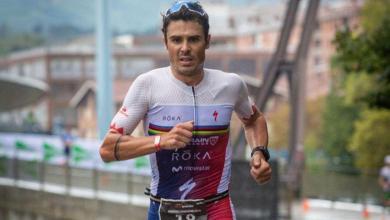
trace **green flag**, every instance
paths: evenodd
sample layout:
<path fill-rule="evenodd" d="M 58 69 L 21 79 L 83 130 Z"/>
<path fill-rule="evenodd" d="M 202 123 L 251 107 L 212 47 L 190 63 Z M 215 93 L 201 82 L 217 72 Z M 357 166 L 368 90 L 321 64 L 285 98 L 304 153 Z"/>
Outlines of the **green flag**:
<path fill-rule="evenodd" d="M 24 142 L 21 140 L 16 140 L 15 144 L 16 148 L 17 149 L 22 151 L 33 152 L 34 152 L 34 149 L 30 147 Z"/>
<path fill-rule="evenodd" d="M 57 148 L 53 147 L 55 146 L 46 142 L 43 143 L 44 155 L 43 160 L 46 161 L 51 161 L 55 156 L 60 155 L 61 155 L 61 150 L 60 152 Z"/>
<path fill-rule="evenodd" d="M 73 160 L 76 164 L 89 159 L 91 158 L 91 155 L 89 155 L 87 150 L 85 150 L 82 146 L 78 145 L 72 145 L 71 148 L 71 152 L 72 162 Z"/>

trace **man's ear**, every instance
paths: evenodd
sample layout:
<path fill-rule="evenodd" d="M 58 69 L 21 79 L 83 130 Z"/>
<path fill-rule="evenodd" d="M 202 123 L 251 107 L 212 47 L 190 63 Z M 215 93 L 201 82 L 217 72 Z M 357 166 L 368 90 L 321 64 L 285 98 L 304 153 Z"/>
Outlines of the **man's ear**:
<path fill-rule="evenodd" d="M 211 35 L 209 34 L 206 39 L 206 48 L 207 50 L 210 46 Z"/>

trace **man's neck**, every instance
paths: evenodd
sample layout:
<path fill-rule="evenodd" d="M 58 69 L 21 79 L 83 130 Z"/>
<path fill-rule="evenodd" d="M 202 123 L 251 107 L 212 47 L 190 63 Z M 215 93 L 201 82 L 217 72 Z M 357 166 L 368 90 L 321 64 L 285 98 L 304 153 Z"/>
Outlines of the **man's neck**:
<path fill-rule="evenodd" d="M 202 80 L 204 75 L 204 71 L 203 70 L 198 73 L 193 75 L 186 75 L 178 73 L 175 73 L 173 70 L 172 72 L 175 78 L 181 81 L 187 85 L 190 86 L 195 86 L 199 84 Z"/>

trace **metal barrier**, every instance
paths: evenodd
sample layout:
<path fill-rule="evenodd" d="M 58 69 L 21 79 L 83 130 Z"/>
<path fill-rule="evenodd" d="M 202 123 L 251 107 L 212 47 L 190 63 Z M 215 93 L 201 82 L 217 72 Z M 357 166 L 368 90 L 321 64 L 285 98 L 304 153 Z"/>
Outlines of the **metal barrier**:
<path fill-rule="evenodd" d="M 118 193 L 133 195 L 143 195 L 144 188 L 150 184 L 150 176 L 128 173 L 118 173 L 105 171 L 101 171 L 96 169 L 90 169 L 76 168 L 72 167 L 67 164 L 59 165 L 48 164 L 43 162 L 21 160 L 16 158 L 12 158 L 0 157 L 0 177 L 14 180 L 15 183 L 23 181 L 26 182 L 38 183 L 42 191 L 47 186 L 63 188 L 68 194 L 72 189 L 92 191 L 95 196 L 99 190 L 100 191 Z"/>

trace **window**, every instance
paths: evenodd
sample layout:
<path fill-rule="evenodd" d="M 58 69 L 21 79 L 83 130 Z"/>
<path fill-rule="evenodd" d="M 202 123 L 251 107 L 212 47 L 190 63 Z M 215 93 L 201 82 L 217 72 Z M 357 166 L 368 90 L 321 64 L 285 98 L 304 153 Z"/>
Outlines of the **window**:
<path fill-rule="evenodd" d="M 81 77 L 82 76 L 81 69 L 81 61 L 77 59 L 54 59 L 51 63 L 51 75 L 53 79 L 77 79 Z"/>
<path fill-rule="evenodd" d="M 317 39 L 314 40 L 314 45 L 316 48 L 320 48 L 321 46 L 321 40 L 317 38 Z"/>
<path fill-rule="evenodd" d="M 90 78 L 95 78 L 95 64 L 94 59 L 89 59 L 85 61 L 85 65 L 86 77 L 92 79 Z"/>
<path fill-rule="evenodd" d="M 322 60 L 320 56 L 315 56 L 314 59 L 314 65 L 317 66 L 321 64 L 322 62 Z"/>
<path fill-rule="evenodd" d="M 45 62 L 42 60 L 37 60 L 33 62 L 32 63 L 32 72 L 31 76 L 35 78 L 45 80 L 46 76 L 45 69 Z"/>
<path fill-rule="evenodd" d="M 317 55 L 318 56 L 315 56 L 313 61 L 314 69 L 314 73 L 319 74 L 323 72 L 327 71 L 328 66 L 327 65 L 327 64 L 321 56 Z"/>
<path fill-rule="evenodd" d="M 148 58 L 130 58 L 119 61 L 120 65 L 121 72 L 125 78 L 132 78 L 137 76 L 142 73 L 146 72 L 154 68 L 154 62 L 152 59 Z"/>

